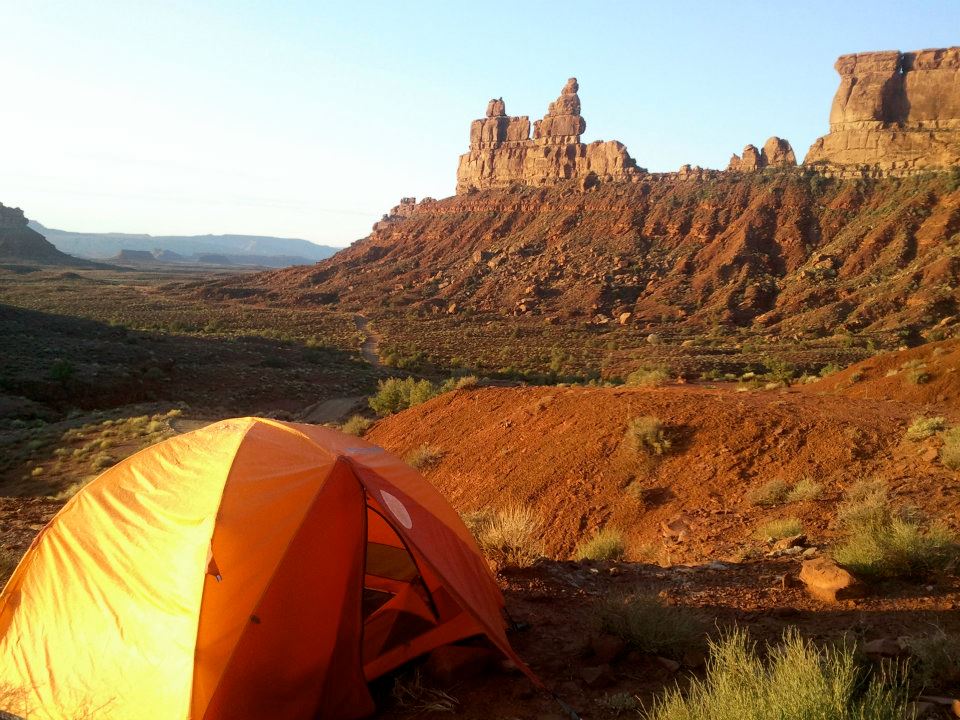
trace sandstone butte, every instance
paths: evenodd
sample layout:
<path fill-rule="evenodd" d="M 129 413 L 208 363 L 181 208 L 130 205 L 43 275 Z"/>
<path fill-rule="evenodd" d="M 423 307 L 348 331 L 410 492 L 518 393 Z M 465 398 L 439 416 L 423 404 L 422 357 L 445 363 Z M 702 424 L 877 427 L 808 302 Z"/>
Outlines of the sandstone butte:
<path fill-rule="evenodd" d="M 830 133 L 814 141 L 803 164 L 825 175 L 845 178 L 903 176 L 960 165 L 960 47 L 903 53 L 894 51 L 842 55 L 834 65 L 842 78 L 830 112 Z M 457 194 L 490 188 L 537 187 L 573 180 L 584 190 L 602 181 L 636 182 L 647 175 L 619 141 L 580 142 L 587 125 L 581 114 L 577 78 L 570 78 L 543 118 L 531 124 L 528 116 L 508 116 L 503 98 L 489 100 L 485 117 L 471 122 L 469 151 L 460 157 L 457 175 Z M 769 168 L 796 166 L 796 158 L 789 142 L 774 135 L 759 149 L 751 144 L 729 161 L 728 172 L 751 172 Z M 715 172 L 685 165 L 674 176 L 681 179 L 699 179 Z"/>

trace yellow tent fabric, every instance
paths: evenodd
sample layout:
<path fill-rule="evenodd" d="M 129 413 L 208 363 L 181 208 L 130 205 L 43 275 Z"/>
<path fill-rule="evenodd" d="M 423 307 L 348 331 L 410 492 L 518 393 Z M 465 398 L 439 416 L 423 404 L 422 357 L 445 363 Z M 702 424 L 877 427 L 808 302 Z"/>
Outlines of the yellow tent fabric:
<path fill-rule="evenodd" d="M 148 448 L 105 472 L 76 495 L 37 537 L 0 596 L 0 708 L 31 719 L 102 718 L 130 719 L 363 717 L 374 709 L 365 682 L 440 644 L 483 632 L 521 666 L 504 635 L 501 594 L 466 527 L 431 485 L 389 453 L 359 439 L 319 427 L 247 418 L 224 421 Z M 415 570 L 404 578 L 376 577 L 371 551 L 407 557 Z M 390 599 L 367 612 L 367 595 Z M 407 620 L 418 617 L 415 633 Z"/>

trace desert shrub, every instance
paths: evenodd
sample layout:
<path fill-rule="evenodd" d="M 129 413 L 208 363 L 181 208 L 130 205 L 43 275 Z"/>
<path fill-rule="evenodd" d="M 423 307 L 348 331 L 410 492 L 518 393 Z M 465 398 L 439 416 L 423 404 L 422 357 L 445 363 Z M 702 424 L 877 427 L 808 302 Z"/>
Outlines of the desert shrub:
<path fill-rule="evenodd" d="M 944 466 L 954 470 L 960 470 L 960 426 L 956 426 L 943 434 L 943 445 L 940 452 L 941 461 Z"/>
<path fill-rule="evenodd" d="M 340 430 L 345 433 L 359 437 L 363 436 L 372 425 L 373 421 L 360 415 L 354 415 L 341 425 Z"/>
<path fill-rule="evenodd" d="M 796 367 L 792 364 L 780 358 L 767 358 L 764 362 L 768 370 L 767 375 L 770 379 L 783 383 L 787 383 L 796 376 Z"/>
<path fill-rule="evenodd" d="M 424 444 L 413 449 L 406 454 L 404 459 L 407 464 L 419 470 L 426 470 L 436 465 L 440 460 L 443 454 L 438 448 Z"/>
<path fill-rule="evenodd" d="M 471 375 L 457 378 L 453 377 L 445 381 L 440 385 L 439 394 L 450 392 L 455 390 L 476 387 L 479 381 L 476 376 Z"/>
<path fill-rule="evenodd" d="M 416 380 L 410 376 L 404 379 L 391 378 L 379 381 L 377 393 L 369 399 L 369 405 L 378 415 L 385 416 L 414 406 L 433 398 L 438 392 L 438 388 L 427 380 Z"/>
<path fill-rule="evenodd" d="M 473 534 L 483 552 L 499 566 L 528 567 L 542 555 L 541 524 L 530 508 L 519 504 L 512 504 L 491 512 L 480 512 L 465 514 L 462 519 Z"/>
<path fill-rule="evenodd" d="M 818 373 L 821 378 L 827 377 L 840 371 L 842 368 L 841 366 L 835 363 L 828 363 L 820 369 L 819 373 Z"/>
<path fill-rule="evenodd" d="M 939 626 L 935 626 L 929 634 L 909 638 L 907 644 L 911 657 L 909 670 L 912 682 L 921 688 L 941 688 L 951 685 L 960 680 L 960 635 L 949 633 Z"/>
<path fill-rule="evenodd" d="M 822 492 L 822 486 L 810 477 L 804 477 L 795 484 L 788 492 L 785 499 L 789 503 L 813 500 L 820 496 Z"/>
<path fill-rule="evenodd" d="M 53 500 L 64 501 L 68 500 L 75 495 L 93 479 L 97 476 L 91 475 L 91 476 L 75 482 L 71 484 L 53 496 Z"/>
<path fill-rule="evenodd" d="M 90 466 L 93 471 L 100 471 L 115 465 L 118 461 L 117 459 L 106 453 L 102 452 L 95 455 L 91 461 Z"/>
<path fill-rule="evenodd" d="M 608 527 L 599 530 L 589 539 L 578 544 L 575 555 L 578 560 L 588 559 L 597 561 L 608 560 L 621 560 L 625 552 L 625 543 L 622 533 L 618 530 Z"/>
<path fill-rule="evenodd" d="M 901 370 L 906 370 L 906 376 L 909 382 L 916 385 L 928 383 L 933 377 L 926 369 L 926 363 L 918 359 L 907 361 L 901 365 Z"/>
<path fill-rule="evenodd" d="M 914 684 L 922 688 L 940 688 L 950 686 L 960 680 L 960 635 L 949 633 L 938 625 L 934 625 L 931 633 L 908 638 L 907 647 L 910 652 L 910 677 Z"/>
<path fill-rule="evenodd" d="M 737 629 L 711 643 L 705 679 L 692 678 L 686 693 L 679 688 L 668 690 L 645 715 L 648 720 L 806 720 L 900 720 L 907 716 L 907 693 L 899 683 L 884 683 L 882 678 L 868 679 L 858 667 L 853 651 L 850 647 L 819 648 L 793 631 L 787 631 L 781 643 L 767 649 L 765 663 L 745 631 Z"/>
<path fill-rule="evenodd" d="M 618 636 L 635 649 L 642 652 L 679 657 L 687 650 L 697 645 L 703 636 L 703 628 L 699 620 L 686 609 L 662 604 L 653 596 L 642 594 L 614 594 L 599 599 L 593 609 L 593 622 L 597 630 Z"/>
<path fill-rule="evenodd" d="M 662 367 L 656 367 L 654 368 L 641 368 L 632 372 L 626 377 L 625 384 L 629 386 L 642 386 L 649 387 L 661 385 L 669 379 L 669 375 L 666 369 Z"/>
<path fill-rule="evenodd" d="M 770 507 L 784 503 L 789 495 L 791 489 L 788 483 L 781 479 L 774 479 L 757 488 L 752 488 L 747 492 L 746 497 L 749 502 L 754 505 Z"/>
<path fill-rule="evenodd" d="M 52 365 L 50 369 L 50 378 L 58 382 L 66 383 L 76 374 L 76 368 L 69 360 L 56 360 Z"/>
<path fill-rule="evenodd" d="M 913 419 L 906 432 L 906 438 L 912 441 L 919 441 L 930 437 L 946 428 L 946 421 L 944 417 L 934 417 L 930 418 L 918 417 Z"/>
<path fill-rule="evenodd" d="M 960 545 L 955 535 L 941 523 L 925 524 L 917 512 L 891 504 L 885 484 L 877 481 L 861 482 L 853 486 L 837 513 L 844 533 L 844 540 L 834 551 L 833 556 L 840 564 L 861 575 L 877 577 L 916 577 L 947 568 L 960 556 Z"/>
<path fill-rule="evenodd" d="M 765 539 L 770 538 L 775 539 L 779 539 L 798 535 L 803 532 L 803 527 L 801 522 L 798 518 L 792 517 L 790 518 L 776 519 L 764 523 L 757 528 L 756 535 L 760 538 Z"/>
<path fill-rule="evenodd" d="M 671 442 L 661 421 L 653 416 L 642 416 L 630 420 L 627 427 L 624 438 L 628 448 L 635 452 L 656 455 L 664 455 L 671 447 Z"/>

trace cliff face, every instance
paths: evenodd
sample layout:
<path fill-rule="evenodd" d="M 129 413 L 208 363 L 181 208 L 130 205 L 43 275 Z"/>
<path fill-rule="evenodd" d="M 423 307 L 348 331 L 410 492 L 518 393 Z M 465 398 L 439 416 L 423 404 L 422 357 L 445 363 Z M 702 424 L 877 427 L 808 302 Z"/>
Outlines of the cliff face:
<path fill-rule="evenodd" d="M 830 133 L 818 139 L 809 150 L 804 164 L 816 166 L 827 174 L 852 177 L 911 174 L 960 164 L 960 47 L 903 53 L 897 51 L 864 53 L 841 56 L 834 66 L 842 78 L 830 112 Z"/>
<path fill-rule="evenodd" d="M 577 78 L 570 78 L 557 100 L 550 104 L 546 116 L 533 124 L 533 136 L 531 139 L 529 116 L 510 117 L 506 115 L 505 104 L 501 98 L 489 101 L 485 118 L 474 120 L 471 126 L 469 152 L 461 156 L 457 173 L 457 194 L 488 188 L 504 188 L 519 184 L 536 187 L 552 184 L 564 180 L 579 180 L 586 187 L 600 180 L 631 180 L 639 178 L 642 174 L 622 143 L 613 141 L 584 144 L 579 140 L 587 125 L 580 113 Z"/>

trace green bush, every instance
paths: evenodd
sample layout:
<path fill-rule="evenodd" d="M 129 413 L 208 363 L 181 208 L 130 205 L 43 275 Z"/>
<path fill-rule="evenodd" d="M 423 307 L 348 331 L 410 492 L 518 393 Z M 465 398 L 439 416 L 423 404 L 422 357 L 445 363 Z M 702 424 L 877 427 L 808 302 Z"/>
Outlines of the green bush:
<path fill-rule="evenodd" d="M 383 416 L 392 414 L 427 401 L 437 395 L 440 390 L 428 380 L 417 380 L 411 377 L 402 379 L 392 378 L 379 381 L 377 393 L 369 399 L 369 405 L 378 415 Z"/>
<path fill-rule="evenodd" d="M 632 372 L 626 377 L 625 384 L 628 386 L 635 386 L 652 387 L 661 385 L 669 379 L 669 375 L 666 369 L 662 367 L 656 367 L 654 368 L 641 368 Z"/>
<path fill-rule="evenodd" d="M 621 560 L 625 552 L 625 542 L 621 532 L 613 528 L 604 528 L 599 530 L 589 539 L 578 544 L 575 555 L 578 560 L 586 559 L 595 561 L 614 560 Z"/>
<path fill-rule="evenodd" d="M 796 631 L 788 631 L 780 644 L 769 648 L 764 661 L 743 630 L 735 630 L 711 644 L 705 679 L 693 678 L 685 693 L 679 687 L 668 691 L 644 716 L 649 720 L 866 720 L 901 720 L 907 716 L 907 695 L 904 687 L 897 683 L 885 683 L 879 678 L 868 679 L 858 667 L 852 649 L 847 647 L 821 649 L 800 637 Z"/>
<path fill-rule="evenodd" d="M 354 415 L 341 425 L 340 430 L 347 434 L 362 437 L 372 425 L 373 421 L 360 415 Z"/>
<path fill-rule="evenodd" d="M 616 635 L 635 649 L 642 652 L 677 657 L 698 644 L 703 636 L 703 628 L 699 620 L 686 609 L 661 604 L 657 598 L 643 594 L 615 594 L 599 599 L 594 607 L 593 623 L 598 631 Z"/>
<path fill-rule="evenodd" d="M 844 532 L 844 540 L 832 553 L 838 563 L 861 575 L 884 578 L 893 577 L 918 577 L 947 568 L 960 556 L 960 545 L 955 535 L 945 526 L 939 523 L 925 524 L 916 512 L 892 505 L 885 484 L 877 481 L 859 482 L 851 488 L 838 512 L 838 517 Z"/>
<path fill-rule="evenodd" d="M 657 455 L 662 455 L 669 451 L 672 444 L 661 421 L 657 418 L 652 416 L 642 416 L 630 420 L 627 427 L 624 438 L 628 448 L 634 452 Z"/>

